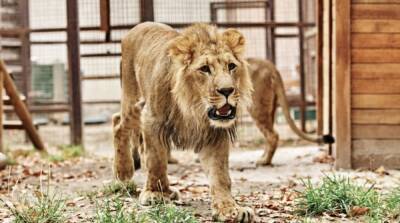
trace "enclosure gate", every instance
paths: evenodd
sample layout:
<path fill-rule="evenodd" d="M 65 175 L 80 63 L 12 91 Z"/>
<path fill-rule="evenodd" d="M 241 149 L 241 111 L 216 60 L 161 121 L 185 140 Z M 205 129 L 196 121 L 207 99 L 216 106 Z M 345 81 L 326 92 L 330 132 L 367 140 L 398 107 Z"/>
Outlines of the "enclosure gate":
<path fill-rule="evenodd" d="M 305 66 L 307 61 L 305 40 L 315 38 L 316 32 L 306 35 L 310 30 L 315 29 L 315 4 L 309 1 L 297 0 L 263 1 L 203 0 L 176 0 L 172 1 L 150 0 L 39 0 L 31 1 L 1 0 L 2 8 L 8 3 L 13 2 L 23 8 L 19 13 L 20 25 L 6 29 L 1 29 L 0 35 L 3 37 L 15 32 L 21 35 L 21 45 L 26 46 L 20 53 L 21 58 L 26 58 L 22 64 L 23 70 L 20 77 L 24 80 L 22 86 L 28 98 L 30 109 L 34 112 L 69 112 L 71 129 L 71 143 L 80 144 L 83 138 L 82 124 L 83 120 L 82 103 L 86 113 L 97 113 L 106 109 L 117 110 L 119 106 L 119 96 L 120 92 L 119 77 L 120 39 L 127 31 L 140 22 L 147 21 L 155 21 L 165 23 L 179 30 L 195 22 L 203 22 L 215 24 L 220 28 L 238 28 L 247 37 L 249 46 L 247 56 L 266 58 L 276 62 L 279 68 L 287 63 L 281 59 L 285 51 L 287 43 L 298 46 L 296 50 L 290 49 L 299 55 L 290 55 L 295 64 L 298 64 L 298 73 L 300 77 L 300 99 L 293 104 L 300 107 L 302 128 L 305 129 L 305 111 L 307 105 L 315 105 L 314 101 L 306 100 L 306 94 L 315 95 L 315 86 L 311 86 L 310 90 L 306 89 L 306 80 L 315 78 L 313 65 Z M 33 67 L 37 64 L 60 63 L 67 67 L 69 88 L 68 93 L 63 100 L 37 101 L 31 88 L 30 55 L 34 61 Z M 296 69 L 287 69 L 289 74 L 296 73 Z M 286 17 L 292 15 L 291 19 Z"/>

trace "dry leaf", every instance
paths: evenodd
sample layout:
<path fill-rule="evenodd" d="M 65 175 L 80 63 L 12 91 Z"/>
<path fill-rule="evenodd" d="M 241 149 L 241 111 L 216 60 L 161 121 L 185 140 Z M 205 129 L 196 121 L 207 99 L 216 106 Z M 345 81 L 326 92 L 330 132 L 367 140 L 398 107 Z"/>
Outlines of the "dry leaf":
<path fill-rule="evenodd" d="M 315 157 L 313 158 L 313 162 L 318 163 L 332 163 L 334 162 L 334 158 L 328 154 L 326 153 L 322 153 L 320 154 L 319 154 Z"/>
<path fill-rule="evenodd" d="M 384 166 L 381 166 L 375 170 L 375 174 L 376 173 L 382 176 L 385 175 L 389 175 L 389 173 L 385 170 Z"/>
<path fill-rule="evenodd" d="M 351 214 L 352 216 L 356 216 L 365 215 L 367 212 L 368 214 L 369 208 L 367 207 L 363 207 L 355 206 L 351 208 Z"/>

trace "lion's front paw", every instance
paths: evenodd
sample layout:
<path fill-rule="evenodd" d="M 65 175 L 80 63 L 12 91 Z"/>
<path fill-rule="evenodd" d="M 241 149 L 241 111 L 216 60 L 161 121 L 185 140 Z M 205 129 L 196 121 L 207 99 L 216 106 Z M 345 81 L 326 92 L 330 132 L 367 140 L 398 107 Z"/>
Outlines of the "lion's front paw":
<path fill-rule="evenodd" d="M 139 200 L 140 204 L 145 206 L 152 205 L 162 202 L 168 202 L 172 200 L 179 200 L 180 194 L 179 196 L 179 192 L 174 190 L 169 190 L 171 191 L 167 193 L 163 192 L 145 190 L 141 192 L 139 196 Z"/>
<path fill-rule="evenodd" d="M 229 221 L 237 222 L 241 222 L 248 223 L 253 222 L 254 218 L 254 210 L 249 207 L 241 207 L 235 204 L 230 204 L 232 205 L 225 205 L 221 206 L 218 208 L 213 209 L 213 217 L 215 221 L 219 221 L 226 222 L 226 221 L 231 222 Z"/>
<path fill-rule="evenodd" d="M 134 174 L 134 169 L 133 164 L 132 162 L 128 163 L 130 162 L 122 164 L 118 163 L 115 163 L 114 168 L 114 176 L 115 176 L 117 180 L 124 181 L 122 182 L 128 181 L 132 178 Z"/>

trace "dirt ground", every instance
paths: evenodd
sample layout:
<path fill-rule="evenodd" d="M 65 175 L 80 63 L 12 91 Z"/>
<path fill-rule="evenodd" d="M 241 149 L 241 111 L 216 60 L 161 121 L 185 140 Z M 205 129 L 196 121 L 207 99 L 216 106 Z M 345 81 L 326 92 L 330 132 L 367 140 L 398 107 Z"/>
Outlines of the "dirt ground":
<path fill-rule="evenodd" d="M 348 176 L 361 183 L 374 184 L 377 189 L 388 190 L 400 184 L 400 171 L 392 170 L 384 173 L 364 170 L 348 171 L 334 171 L 332 161 L 322 154 L 326 152 L 313 145 L 292 146 L 279 148 L 273 161 L 274 166 L 260 167 L 255 167 L 255 160 L 262 155 L 262 145 L 257 147 L 243 149 L 237 148 L 232 151 L 230 157 L 230 169 L 233 187 L 233 195 L 240 204 L 253 207 L 257 216 L 255 222 L 303 222 L 304 218 L 297 216 L 294 212 L 294 204 L 293 200 L 296 195 L 296 191 L 303 189 L 302 180 L 309 179 L 316 183 L 325 175 L 338 174 Z M 112 157 L 113 151 L 111 146 L 110 135 L 98 128 L 93 128 L 91 133 L 86 135 L 87 139 L 86 152 L 85 156 L 57 163 L 51 163 L 36 154 L 18 158 L 18 164 L 11 166 L 0 172 L 0 198 L 4 201 L 14 201 L 26 196 L 48 184 L 50 175 L 50 188 L 67 199 L 67 210 L 69 222 L 92 222 L 96 202 L 88 198 L 88 194 L 98 191 L 103 187 L 113 181 L 112 166 Z M 208 181 L 200 165 L 196 161 L 196 155 L 190 151 L 174 151 L 174 156 L 180 159 L 180 163 L 175 165 L 169 165 L 169 177 L 172 186 L 180 191 L 182 199 L 177 204 L 193 211 L 202 222 L 211 222 L 210 199 L 208 193 Z M 324 216 L 314 219 L 316 222 L 360 222 L 356 219 L 348 219 L 339 217 Z M 9 211 L 0 204 L 0 216 L 1 222 L 10 222 L 12 218 Z M 145 174 L 140 170 L 135 173 L 134 180 L 140 190 L 145 181 Z M 137 196 L 125 197 L 125 202 L 135 204 Z M 101 200 L 106 198 L 99 196 L 94 198 Z M 97 140 L 103 136 L 105 140 Z"/>

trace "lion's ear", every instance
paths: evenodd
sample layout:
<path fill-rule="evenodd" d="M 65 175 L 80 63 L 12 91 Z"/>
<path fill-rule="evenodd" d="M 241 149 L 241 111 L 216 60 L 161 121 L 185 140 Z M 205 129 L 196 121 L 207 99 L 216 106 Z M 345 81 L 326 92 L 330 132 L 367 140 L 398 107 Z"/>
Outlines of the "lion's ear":
<path fill-rule="evenodd" d="M 223 40 L 232 51 L 236 54 L 241 55 L 244 53 L 245 47 L 245 39 L 244 37 L 238 30 L 234 29 L 226 29 L 222 34 L 222 38 Z"/>
<path fill-rule="evenodd" d="M 168 52 L 169 56 L 173 58 L 179 58 L 182 62 L 186 64 L 190 62 L 192 58 L 194 43 L 193 39 L 192 41 L 188 36 L 184 36 L 182 35 L 175 38 L 169 47 Z"/>

